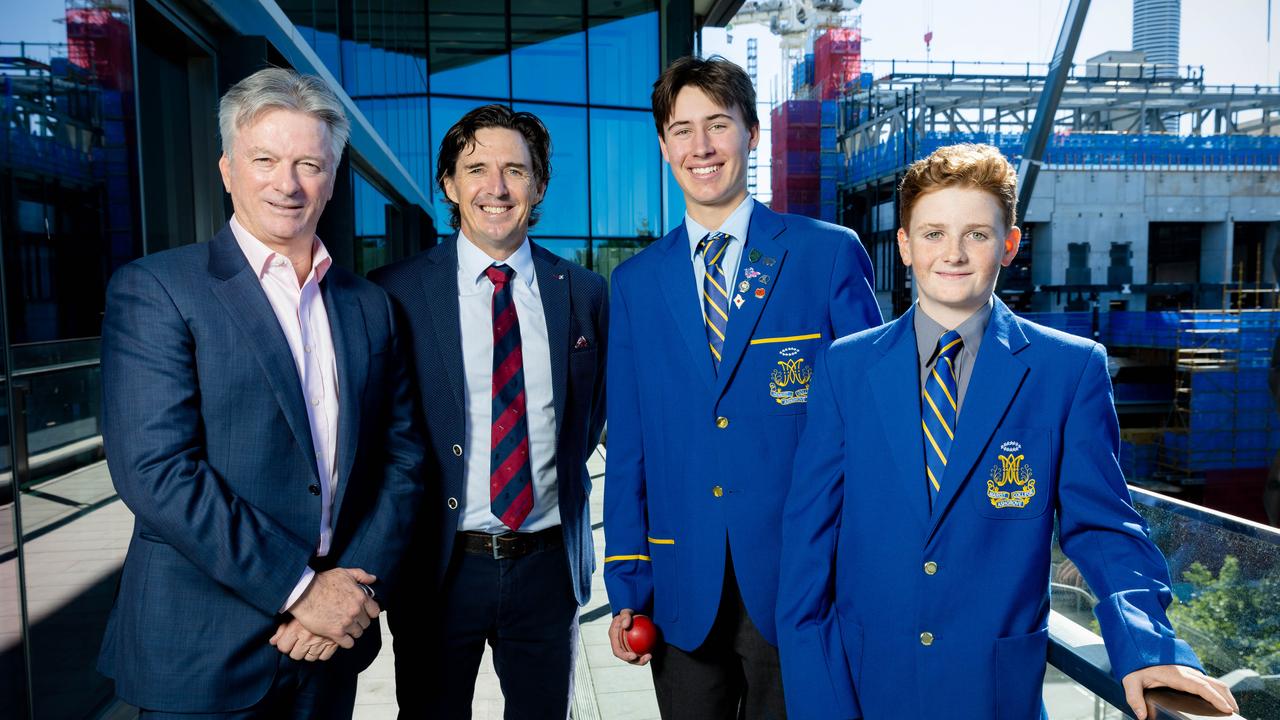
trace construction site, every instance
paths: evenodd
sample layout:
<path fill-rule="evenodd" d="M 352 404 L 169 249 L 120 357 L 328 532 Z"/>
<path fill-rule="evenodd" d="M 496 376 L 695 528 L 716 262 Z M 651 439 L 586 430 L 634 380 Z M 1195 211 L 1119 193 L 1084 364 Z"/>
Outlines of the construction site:
<path fill-rule="evenodd" d="M 1067 59 L 1056 64 L 864 59 L 860 2 L 746 2 L 734 22 L 764 24 L 780 37 L 787 57 L 787 96 L 771 109 L 772 208 L 842 224 L 857 231 L 873 260 L 877 295 L 885 317 L 897 317 L 914 302 L 910 276 L 896 255 L 897 187 L 908 165 L 944 145 L 971 141 L 997 146 L 1019 169 L 1018 223 L 1023 232 L 1019 255 L 1003 273 L 997 294 L 1016 312 L 1042 323 L 1107 345 L 1123 433 L 1122 462 L 1128 480 L 1247 518 L 1266 522 L 1260 499 L 1268 468 L 1280 447 L 1280 420 L 1267 382 L 1280 321 L 1277 290 L 1280 240 L 1280 86 L 1212 85 L 1201 68 L 1179 65 L 1178 2 L 1135 1 L 1133 46 L 1074 61 L 1069 11 L 1056 52 Z"/>

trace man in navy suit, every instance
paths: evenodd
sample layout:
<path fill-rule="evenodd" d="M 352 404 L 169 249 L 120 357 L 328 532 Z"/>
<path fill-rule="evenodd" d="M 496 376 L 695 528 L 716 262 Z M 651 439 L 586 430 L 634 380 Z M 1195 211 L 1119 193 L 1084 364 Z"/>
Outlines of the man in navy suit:
<path fill-rule="evenodd" d="M 1145 688 L 1166 686 L 1199 694 L 1224 713 L 1238 709 L 1224 683 L 1204 675 L 1191 648 L 1176 637 L 1164 611 L 1172 598 L 1166 564 L 1131 502 L 1117 459 L 1119 434 L 1104 350 L 1099 344 L 1018 319 L 993 293 L 1001 266 L 1008 266 L 1018 251 L 1020 232 L 1014 224 L 1017 173 L 992 146 L 961 145 L 942 148 L 910 167 L 901 185 L 899 251 L 916 284 L 918 303 L 898 320 L 836 341 L 823 353 L 812 386 L 810 423 L 800 444 L 784 518 L 778 625 L 789 711 L 796 717 L 838 720 L 974 720 L 1046 718 L 1041 700 L 1048 639 L 1050 555 L 1056 519 L 1061 548 L 1078 565 L 1099 600 L 1095 610 L 1115 674 L 1137 719 L 1146 720 Z"/>
<path fill-rule="evenodd" d="M 880 323 L 868 256 L 852 231 L 802 217 L 775 213 L 747 196 L 747 163 L 759 135 L 754 88 L 744 70 L 724 59 L 683 58 L 673 63 L 654 84 L 653 113 L 661 150 L 684 195 L 688 215 L 672 232 L 620 266 L 612 277 L 608 468 L 605 486 L 606 584 L 615 618 L 609 632 L 615 656 L 642 665 L 651 657 L 634 653 L 623 638 L 633 613 L 651 613 L 666 642 L 651 655 L 659 709 L 665 719 L 782 718 L 785 714 L 774 626 L 782 506 L 789 484 L 794 447 L 805 421 L 813 359 L 835 337 Z"/>
<path fill-rule="evenodd" d="M 424 451 L 413 424 L 412 385 L 386 293 L 333 263 L 314 229 L 331 192 L 349 126 L 340 102 L 319 78 L 273 68 L 256 73 L 233 86 L 220 102 L 219 117 L 224 152 L 220 166 L 235 214 L 212 241 L 147 256 L 118 270 L 110 283 L 103 329 L 104 443 L 114 485 L 136 521 L 98 667 L 115 681 L 118 695 L 150 718 L 350 718 L 358 672 L 377 655 L 379 602 L 411 529 Z"/>
<path fill-rule="evenodd" d="M 440 478 L 421 504 L 422 529 L 404 563 L 422 601 L 389 612 L 396 657 L 396 684 L 401 717 L 469 718 L 476 675 L 487 640 L 505 698 L 507 718 L 566 718 L 570 700 L 578 606 L 587 602 L 595 559 L 587 501 L 591 486 L 585 463 L 597 444 L 604 418 L 604 363 L 607 328 L 605 283 L 602 277 L 551 253 L 527 238 L 550 178 L 550 137 L 536 116 L 490 104 L 468 112 L 445 135 L 438 154 L 437 181 L 451 207 L 451 224 L 459 231 L 429 251 L 378 271 L 372 276 L 397 301 L 410 332 L 422 408 L 430 434 L 429 477 Z"/>

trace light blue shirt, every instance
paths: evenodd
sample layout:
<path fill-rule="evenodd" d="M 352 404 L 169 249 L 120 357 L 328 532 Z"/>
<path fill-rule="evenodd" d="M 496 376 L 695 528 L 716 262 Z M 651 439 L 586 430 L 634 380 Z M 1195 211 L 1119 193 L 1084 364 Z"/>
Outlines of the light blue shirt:
<path fill-rule="evenodd" d="M 686 214 L 685 223 L 690 245 L 690 253 L 697 295 L 700 299 L 706 272 L 705 262 L 698 251 L 698 245 L 709 232 L 716 231 L 727 233 L 733 238 L 726 248 L 721 266 L 729 283 L 730 298 L 735 294 L 734 288 L 741 279 L 736 277 L 740 259 L 745 245 L 754 201 L 749 194 L 744 200 L 726 219 L 720 228 L 712 229 L 705 228 Z"/>
<path fill-rule="evenodd" d="M 485 273 L 488 266 L 500 264 L 459 233 L 456 241 L 458 261 L 457 277 L 464 370 L 466 425 L 464 430 L 465 492 L 457 530 L 502 533 L 510 530 L 490 510 L 493 339 L 492 304 L 494 286 Z M 534 532 L 561 524 L 556 479 L 555 454 L 557 433 L 547 326 L 537 282 L 529 238 L 504 262 L 516 272 L 511 286 L 520 330 L 534 499 L 534 506 L 519 532 Z"/>

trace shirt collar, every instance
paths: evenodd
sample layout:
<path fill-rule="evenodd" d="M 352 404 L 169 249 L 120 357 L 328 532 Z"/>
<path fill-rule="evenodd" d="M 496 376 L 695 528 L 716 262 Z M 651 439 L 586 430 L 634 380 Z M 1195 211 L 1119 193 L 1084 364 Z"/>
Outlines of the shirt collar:
<path fill-rule="evenodd" d="M 240 224 L 233 213 L 229 224 L 237 243 L 249 264 L 260 279 L 268 273 L 272 262 L 279 254 L 254 236 Z M 317 283 L 322 281 L 333 260 L 318 235 L 313 241 L 311 270 Z"/>
<path fill-rule="evenodd" d="M 531 243 L 527 235 L 513 254 L 504 261 L 500 262 L 495 260 L 473 243 L 459 230 L 456 240 L 459 270 L 468 281 L 478 283 L 487 268 L 497 264 L 506 264 L 514 270 L 517 278 L 522 280 L 531 287 L 535 278 L 535 268 L 532 256 Z"/>
<path fill-rule="evenodd" d="M 732 236 L 737 242 L 745 242 L 754 205 L 754 201 L 749 194 L 733 211 L 726 219 L 718 230 Z M 691 260 L 697 257 L 699 243 L 711 230 L 701 225 L 686 213 L 685 221 L 690 247 Z"/>
<path fill-rule="evenodd" d="M 914 319 L 914 323 L 921 366 L 925 367 L 933 359 L 940 338 L 948 329 L 929 316 L 917 303 Z M 963 340 L 962 352 L 967 350 L 971 356 L 976 356 L 990 319 L 994 302 L 989 298 L 987 303 L 955 328 Z"/>

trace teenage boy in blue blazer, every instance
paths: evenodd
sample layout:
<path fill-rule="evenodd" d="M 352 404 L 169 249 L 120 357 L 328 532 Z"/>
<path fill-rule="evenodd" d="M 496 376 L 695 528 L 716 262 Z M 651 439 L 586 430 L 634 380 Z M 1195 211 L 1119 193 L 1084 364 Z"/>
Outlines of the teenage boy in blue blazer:
<path fill-rule="evenodd" d="M 605 582 L 615 618 L 609 633 L 614 654 L 624 661 L 642 665 L 652 659 L 658 706 L 664 720 L 781 720 L 785 712 L 774 625 L 781 518 L 796 444 L 804 422 L 813 358 L 834 338 L 881 323 L 872 290 L 870 260 L 852 231 L 804 217 L 775 213 L 748 196 L 747 161 L 759 138 L 755 91 L 745 70 L 724 59 L 685 58 L 673 62 L 653 86 L 653 114 L 660 147 L 685 198 L 686 216 L 670 233 L 618 267 L 612 277 L 608 371 L 608 464 L 604 498 Z M 652 614 L 666 641 L 651 654 L 635 654 L 624 640 L 633 613 Z"/>
<path fill-rule="evenodd" d="M 1099 600 L 1096 611 L 1114 672 L 1139 720 L 1146 720 L 1143 688 L 1166 686 L 1198 694 L 1224 712 L 1237 707 L 1225 684 L 1205 676 L 1191 647 L 1177 638 L 1164 611 L 1171 599 L 1167 566 L 1131 503 L 1117 460 L 1118 428 L 1103 347 L 1017 318 L 993 293 L 1000 267 L 1010 264 L 1021 240 L 1014 216 L 1016 172 L 993 146 L 960 145 L 942 148 L 910 168 L 901 185 L 899 253 L 914 274 L 918 304 L 892 323 L 838 340 L 821 354 L 810 392 L 809 417 L 784 512 L 778 626 L 788 712 L 792 718 L 866 718 L 870 720 L 1044 718 L 1041 689 L 1046 664 L 1049 560 L 1056 515 L 1061 546 L 1082 571 Z"/>

